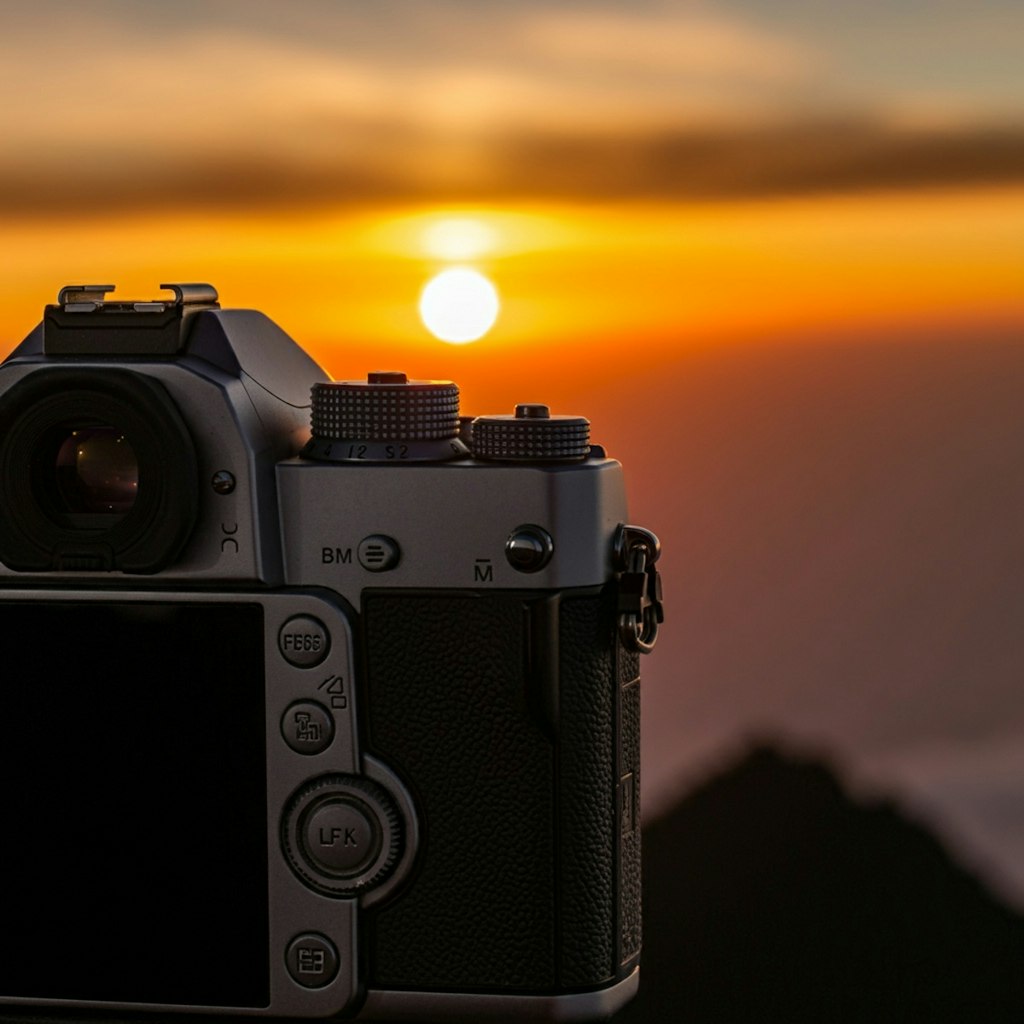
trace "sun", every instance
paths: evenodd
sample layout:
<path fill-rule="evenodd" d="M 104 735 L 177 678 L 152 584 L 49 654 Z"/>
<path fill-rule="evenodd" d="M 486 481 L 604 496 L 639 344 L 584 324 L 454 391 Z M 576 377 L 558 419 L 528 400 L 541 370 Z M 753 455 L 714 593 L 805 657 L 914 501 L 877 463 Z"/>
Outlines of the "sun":
<path fill-rule="evenodd" d="M 420 296 L 419 310 L 422 321 L 429 331 L 440 340 L 455 344 L 462 344 L 478 340 L 491 329 L 496 321 L 500 307 L 498 293 L 490 280 L 477 270 L 464 267 L 454 267 L 439 272 L 425 286 Z"/>

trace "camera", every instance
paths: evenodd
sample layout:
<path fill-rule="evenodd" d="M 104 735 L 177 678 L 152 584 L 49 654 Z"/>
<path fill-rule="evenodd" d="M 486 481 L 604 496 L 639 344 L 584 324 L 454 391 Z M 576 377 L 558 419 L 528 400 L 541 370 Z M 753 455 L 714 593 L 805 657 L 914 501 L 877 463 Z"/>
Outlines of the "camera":
<path fill-rule="evenodd" d="M 656 536 L 628 523 L 621 466 L 590 441 L 588 420 L 523 403 L 511 414 L 461 418 L 457 386 L 386 371 L 334 383 L 289 336 L 259 311 L 221 308 L 211 285 L 171 284 L 152 302 L 111 301 L 112 286 L 69 286 L 0 369 L 0 826 L 4 854 L 0 893 L 0 1017 L 107 1018 L 174 1012 L 295 1018 L 584 1020 L 610 1015 L 636 991 L 640 948 L 639 656 L 653 647 L 662 617 Z"/>

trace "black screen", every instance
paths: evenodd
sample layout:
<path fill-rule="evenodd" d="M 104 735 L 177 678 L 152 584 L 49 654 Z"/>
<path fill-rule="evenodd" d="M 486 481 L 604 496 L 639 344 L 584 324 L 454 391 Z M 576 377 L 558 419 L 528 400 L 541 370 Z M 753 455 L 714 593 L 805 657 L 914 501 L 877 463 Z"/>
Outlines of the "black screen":
<path fill-rule="evenodd" d="M 269 1004 L 263 621 L 259 604 L 0 602 L 0 996 L 253 1007 Z"/>

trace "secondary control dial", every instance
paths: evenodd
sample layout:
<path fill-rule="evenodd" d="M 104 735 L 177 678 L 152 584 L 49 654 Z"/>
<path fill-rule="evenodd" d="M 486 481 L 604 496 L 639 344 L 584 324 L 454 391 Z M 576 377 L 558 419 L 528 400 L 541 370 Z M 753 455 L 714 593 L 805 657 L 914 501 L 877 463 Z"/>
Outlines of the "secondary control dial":
<path fill-rule="evenodd" d="M 403 372 L 380 372 L 369 373 L 366 381 L 344 381 L 314 384 L 312 390 L 312 435 L 301 456 L 311 460 L 355 462 L 405 462 L 444 461 L 468 456 L 468 451 L 458 436 L 460 431 L 458 386 L 449 381 L 409 380 Z"/>
<path fill-rule="evenodd" d="M 472 451 L 476 458 L 497 461 L 529 462 L 534 461 L 580 461 L 590 453 L 589 434 L 589 421 L 583 417 L 559 415 L 552 416 L 547 405 L 535 404 L 519 404 L 512 415 L 495 415 L 478 417 L 472 424 Z"/>

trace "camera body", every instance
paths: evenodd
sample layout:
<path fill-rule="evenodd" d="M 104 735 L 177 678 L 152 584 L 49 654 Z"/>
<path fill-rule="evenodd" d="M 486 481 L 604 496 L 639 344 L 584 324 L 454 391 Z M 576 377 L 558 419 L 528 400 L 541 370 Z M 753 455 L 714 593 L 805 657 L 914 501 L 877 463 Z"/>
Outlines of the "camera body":
<path fill-rule="evenodd" d="M 170 1011 L 279 1017 L 587 1019 L 609 1015 L 636 991 L 640 946 L 639 655 L 652 647 L 661 617 L 656 537 L 627 523 L 621 466 L 588 441 L 585 420 L 520 405 L 515 415 L 460 420 L 455 386 L 385 373 L 334 384 L 288 336 L 259 312 L 221 309 L 210 285 L 169 285 L 173 298 L 134 303 L 108 302 L 109 286 L 68 287 L 0 371 L 0 827 L 8 857 L 0 887 L 0 1017 L 38 1008 L 56 1016 Z"/>

